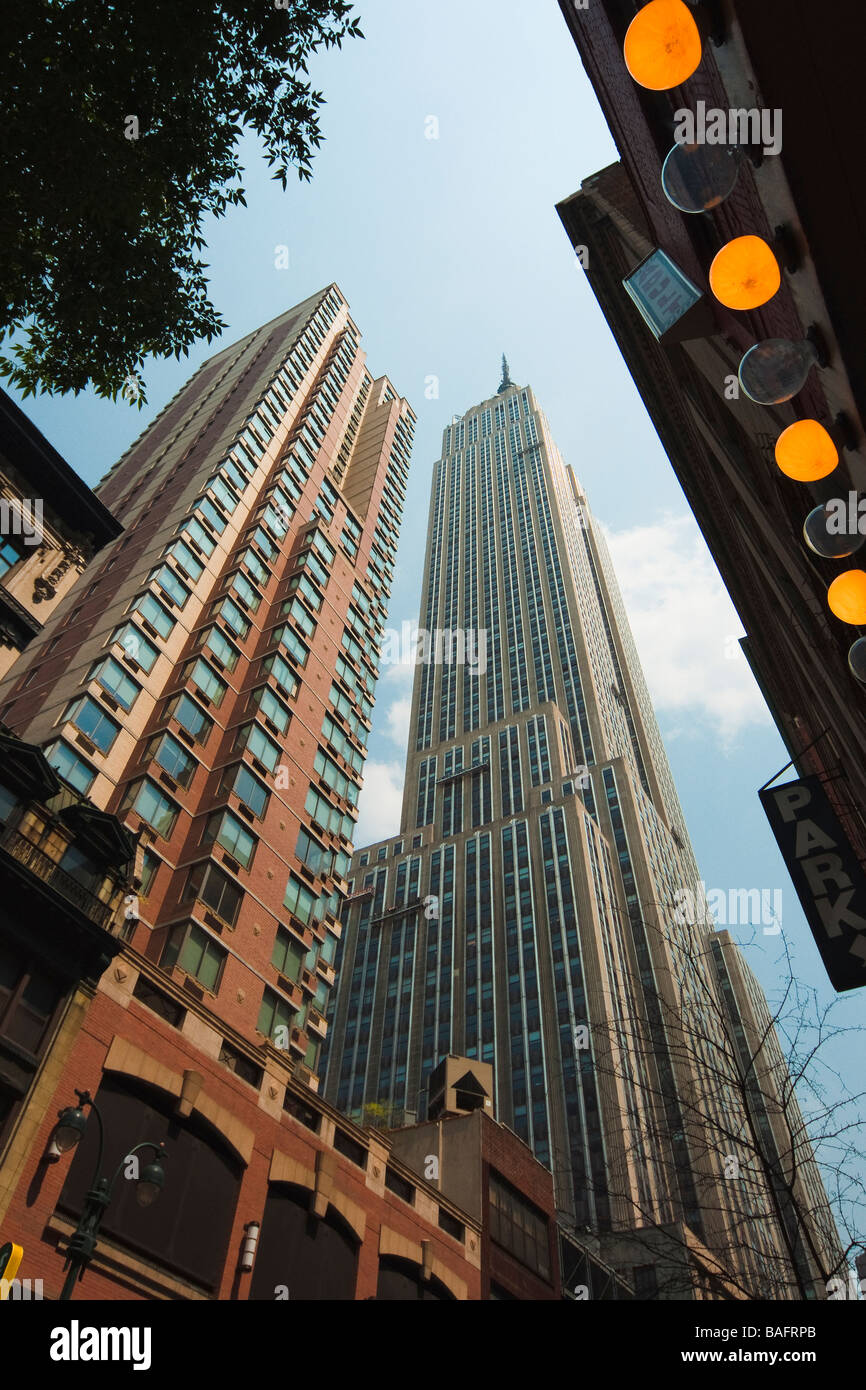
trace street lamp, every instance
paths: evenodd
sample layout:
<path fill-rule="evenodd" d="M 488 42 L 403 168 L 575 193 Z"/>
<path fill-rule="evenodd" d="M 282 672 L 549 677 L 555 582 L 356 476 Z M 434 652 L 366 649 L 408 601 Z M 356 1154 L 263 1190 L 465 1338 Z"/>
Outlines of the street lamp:
<path fill-rule="evenodd" d="M 76 1230 L 69 1239 L 64 1267 L 68 1272 L 60 1297 L 61 1302 L 70 1300 L 76 1283 L 81 1279 L 95 1253 L 100 1225 L 110 1202 L 115 1182 L 131 1156 L 143 1149 L 153 1149 L 156 1155 L 141 1171 L 136 1187 L 136 1200 L 141 1207 L 149 1207 L 156 1199 L 165 1183 L 165 1174 L 162 1166 L 165 1156 L 164 1144 L 145 1140 L 127 1153 L 110 1180 L 100 1175 L 104 1148 L 104 1128 L 100 1111 L 88 1092 L 75 1089 L 79 1103 L 60 1112 L 53 1138 L 54 1143 L 61 1153 L 68 1152 L 77 1145 L 85 1131 L 87 1119 L 84 1113 L 84 1106 L 90 1106 L 98 1119 L 99 1143 L 94 1174 Z"/>

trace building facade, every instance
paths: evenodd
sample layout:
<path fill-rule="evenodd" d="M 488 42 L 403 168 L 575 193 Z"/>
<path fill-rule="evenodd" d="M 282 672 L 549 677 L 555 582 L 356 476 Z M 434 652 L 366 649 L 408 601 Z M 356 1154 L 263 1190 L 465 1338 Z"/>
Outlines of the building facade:
<path fill-rule="evenodd" d="M 566 467 L 532 391 L 513 384 L 506 369 L 500 391 L 447 426 L 434 472 L 420 626 L 429 636 L 416 673 L 400 834 L 354 854 L 328 1044 L 326 1095 L 341 1110 L 376 1104 L 422 1118 L 429 1074 L 447 1053 L 477 1058 L 494 1069 L 494 1112 L 553 1173 L 557 1212 L 564 1225 L 600 1234 L 680 1223 L 690 1232 L 680 1249 L 687 1268 L 690 1244 L 705 1250 L 748 1296 L 777 1268 L 778 1240 L 759 1164 L 747 1162 L 737 1183 L 724 1178 L 724 1135 L 747 1122 L 735 1075 L 725 1085 L 713 1049 L 724 1053 L 719 985 L 709 954 L 712 924 L 699 918 L 685 923 L 675 905 L 683 885 L 697 880 L 694 856 L 604 541 L 575 475 Z"/>
<path fill-rule="evenodd" d="M 94 554 L 121 532 L 120 524 L 5 392 L 0 391 L 0 679 L 5 676 L 23 649 L 41 632 L 45 623 L 78 580 Z"/>
<path fill-rule="evenodd" d="M 339 922 L 376 679 L 376 656 L 389 593 L 413 432 L 414 413 L 385 378 L 372 378 L 345 300 L 334 285 L 209 359 L 108 474 L 97 493 L 125 527 L 125 535 L 102 551 L 77 591 L 63 601 L 0 688 L 0 707 L 8 727 L 39 747 L 60 779 L 97 809 L 115 813 L 137 842 L 134 908 L 123 949 L 104 975 L 50 1097 L 43 1127 L 48 1135 L 54 1111 L 74 1102 L 74 1088 L 88 1089 L 127 1130 L 147 1114 L 152 1130 L 179 1120 L 187 1166 L 205 1165 L 221 1201 L 219 1221 L 188 1197 L 190 1218 L 174 1232 L 170 1197 L 159 1228 L 132 1229 L 129 1258 L 116 1252 L 109 1264 L 126 1295 L 93 1283 L 95 1296 L 236 1296 L 232 1258 L 245 1223 L 260 1218 L 274 1152 L 289 1152 L 297 1124 L 282 1106 L 288 1086 L 318 1089 L 317 1068 L 340 928 Z M 39 1138 L 5 1200 L 4 1222 L 34 1239 L 46 1220 L 56 1244 L 80 1191 L 63 1186 L 62 1164 L 43 1170 Z M 27 1206 L 27 1186 L 40 1173 L 39 1202 Z M 46 1274 L 60 1267 L 52 1249 L 43 1259 Z M 53 1221 L 63 1187 L 65 1217 Z"/>
<path fill-rule="evenodd" d="M 617 144 L 622 162 L 585 178 L 579 191 L 559 204 L 559 215 L 740 616 L 745 654 L 798 773 L 818 776 L 860 864 L 866 863 L 866 742 L 863 683 L 852 674 L 847 655 L 863 628 L 841 621 L 828 607 L 828 588 L 845 570 L 862 570 L 864 537 L 848 524 L 832 559 L 817 553 L 803 539 L 806 516 L 832 499 L 858 502 L 866 486 L 864 379 L 860 346 L 866 321 L 857 227 L 863 200 L 862 182 L 853 175 L 858 157 L 853 113 L 858 81 L 853 44 L 863 19 L 855 0 L 841 0 L 814 46 L 805 45 L 784 4 L 730 4 L 717 8 L 713 40 L 704 42 L 700 66 L 684 85 L 656 93 L 641 89 L 626 70 L 622 41 L 638 7 L 623 0 L 607 0 L 584 9 L 560 0 L 563 15 Z M 705 187 L 706 212 L 685 213 L 663 193 L 662 172 L 681 116 L 724 115 L 737 178 L 729 195 L 715 202 Z M 702 294 L 705 323 L 658 340 L 622 283 L 658 251 Z M 728 309 L 710 292 L 709 267 L 721 249 L 744 235 L 761 237 L 774 251 L 781 269 L 779 291 L 750 311 Z M 774 446 L 785 429 L 805 419 L 816 421 L 829 433 L 840 459 L 832 474 L 813 482 L 795 481 L 777 467 Z M 739 366 L 752 347 L 780 343 L 800 352 L 815 348 L 813 364 L 801 381 L 775 387 L 761 404 L 746 393 L 739 379 Z M 853 988 L 863 975 L 863 940 L 853 936 L 848 957 Z M 757 121 L 769 120 L 778 137 L 767 147 L 752 135 Z M 811 94 L 818 85 L 829 94 L 821 122 L 816 124 Z M 777 771 L 768 766 L 758 784 Z"/>
<path fill-rule="evenodd" d="M 4 731 L 0 733 L 0 875 L 3 902 L 0 911 L 0 1153 L 5 1153 L 0 1184 L 1 1212 L 29 1154 L 29 1148 L 62 1069 L 62 1061 L 80 1027 L 99 979 L 121 950 L 135 849 L 134 841 L 114 817 L 97 810 L 61 782 L 39 750 Z"/>

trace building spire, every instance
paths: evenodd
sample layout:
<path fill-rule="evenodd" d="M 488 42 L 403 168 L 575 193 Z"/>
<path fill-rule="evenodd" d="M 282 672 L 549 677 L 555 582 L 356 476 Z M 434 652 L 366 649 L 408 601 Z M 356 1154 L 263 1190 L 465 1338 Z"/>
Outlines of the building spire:
<path fill-rule="evenodd" d="M 509 365 L 505 354 L 503 352 L 502 361 L 502 380 L 497 394 L 501 394 L 509 387 L 514 385 L 510 377 Z"/>

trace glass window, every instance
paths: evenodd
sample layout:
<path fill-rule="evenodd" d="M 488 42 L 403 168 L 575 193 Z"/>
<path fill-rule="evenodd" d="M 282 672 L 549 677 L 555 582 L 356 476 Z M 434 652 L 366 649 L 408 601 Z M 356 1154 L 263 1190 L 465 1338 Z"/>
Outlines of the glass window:
<path fill-rule="evenodd" d="M 276 641 L 297 660 L 302 667 L 306 665 L 309 655 L 309 649 L 295 633 L 288 626 L 275 630 L 273 636 Z"/>
<path fill-rule="evenodd" d="M 120 645 L 124 650 L 128 659 L 133 661 L 148 673 L 152 670 L 159 655 L 159 651 L 133 622 L 128 622 L 116 630 L 112 637 L 111 641 Z"/>
<path fill-rule="evenodd" d="M 261 603 L 261 596 L 247 577 L 239 570 L 233 577 L 230 588 L 245 602 L 251 611 L 257 611 Z"/>
<path fill-rule="evenodd" d="M 192 867 L 183 893 L 184 901 L 199 900 L 230 926 L 235 925 L 243 897 L 243 891 L 238 883 L 215 864 L 209 861 L 204 861 Z"/>
<path fill-rule="evenodd" d="M 241 498 L 248 485 L 248 479 L 234 458 L 230 456 L 223 463 L 220 470 Z"/>
<path fill-rule="evenodd" d="M 204 571 L 204 566 L 200 559 L 196 556 L 183 539 L 174 542 L 165 553 L 174 558 L 176 562 L 195 583 L 200 578 Z"/>
<path fill-rule="evenodd" d="M 196 510 L 219 536 L 226 529 L 227 520 L 218 509 L 210 497 L 206 496 L 198 501 L 196 505 Z"/>
<path fill-rule="evenodd" d="M 208 990 L 215 993 L 218 988 L 227 953 L 204 928 L 196 924 L 186 924 L 172 931 L 163 950 L 160 964 L 165 970 L 177 965 L 200 982 Z"/>
<path fill-rule="evenodd" d="M 335 960 L 338 943 L 337 938 L 329 933 L 326 933 L 325 939 L 321 946 L 319 958 L 321 962 L 330 965 Z"/>
<path fill-rule="evenodd" d="M 276 969 L 285 977 L 296 984 L 300 978 L 300 972 L 304 962 L 305 954 L 303 946 L 295 940 L 285 928 L 279 927 L 277 933 L 271 960 Z"/>
<path fill-rule="evenodd" d="M 139 893 L 142 898 L 149 897 L 159 869 L 163 861 L 149 849 L 144 850 L 140 879 Z"/>
<path fill-rule="evenodd" d="M 85 696 L 75 703 L 67 711 L 66 720 L 72 723 L 104 753 L 109 751 L 120 731 L 120 726 L 108 716 L 103 706 L 89 696 Z"/>
<path fill-rule="evenodd" d="M 264 450 L 263 446 L 258 437 L 251 428 L 247 427 L 241 433 L 239 437 L 240 441 L 251 451 L 256 461 L 262 457 Z"/>
<path fill-rule="evenodd" d="M 183 583 L 168 564 L 164 564 L 149 575 L 150 580 L 157 583 L 161 589 L 177 607 L 183 608 L 188 600 L 191 592 Z"/>
<path fill-rule="evenodd" d="M 243 640 L 248 636 L 251 629 L 251 623 L 231 598 L 226 598 L 215 608 L 215 616 L 220 616 L 236 636 Z"/>
<path fill-rule="evenodd" d="M 315 894 L 296 878 L 290 876 L 284 901 L 284 905 L 289 911 L 306 925 L 311 921 L 317 901 Z"/>
<path fill-rule="evenodd" d="M 64 851 L 59 863 L 61 869 L 67 874 L 81 884 L 94 892 L 98 891 L 105 876 L 104 870 L 86 853 L 78 845 L 70 844 Z"/>
<path fill-rule="evenodd" d="M 283 612 L 304 632 L 306 636 L 312 638 L 316 630 L 316 623 L 310 615 L 302 602 L 296 599 L 287 602 L 283 607 Z"/>
<path fill-rule="evenodd" d="M 131 785 L 124 798 L 120 809 L 122 814 L 131 811 L 136 813 L 160 835 L 166 839 L 171 835 L 180 809 L 177 804 L 164 795 L 150 779 L 146 778 Z"/>
<path fill-rule="evenodd" d="M 306 574 L 301 573 L 293 576 L 289 583 L 288 589 L 290 594 L 297 592 L 301 593 L 311 606 L 318 612 L 321 608 L 324 598 L 310 581 Z"/>
<path fill-rule="evenodd" d="M 24 552 L 12 538 L 6 537 L 0 541 L 0 575 L 7 573 L 22 557 Z"/>
<path fill-rule="evenodd" d="M 270 720 L 282 734 L 286 731 L 291 720 L 290 712 L 283 703 L 268 686 L 263 686 L 254 691 L 251 698 L 254 706 L 258 707 L 264 717 Z"/>
<path fill-rule="evenodd" d="M 266 987 L 264 992 L 256 1029 L 267 1037 L 273 1039 L 277 1036 L 277 1029 L 289 1030 L 294 1024 L 296 1010 L 288 1001 L 274 991 Z"/>
<path fill-rule="evenodd" d="M 310 787 L 305 803 L 305 809 L 315 822 L 324 829 L 335 834 L 341 834 L 347 839 L 351 839 L 355 827 L 352 818 L 331 805 L 325 797 L 314 788 Z"/>
<path fill-rule="evenodd" d="M 77 755 L 73 749 L 61 739 L 43 750 L 51 767 L 68 783 L 81 793 L 86 794 L 92 785 L 97 771 L 88 763 Z"/>
<path fill-rule="evenodd" d="M 135 600 L 131 607 L 130 612 L 138 611 L 142 616 L 164 639 L 169 637 L 175 626 L 175 619 L 151 593 L 145 593 Z"/>
<path fill-rule="evenodd" d="M 246 748 L 249 753 L 263 763 L 268 770 L 273 772 L 279 764 L 281 756 L 281 748 L 269 738 L 261 727 L 254 722 L 239 728 L 235 743 L 235 748 Z"/>
<path fill-rule="evenodd" d="M 316 579 L 323 589 L 327 587 L 329 577 L 328 573 L 311 550 L 307 550 L 298 557 L 298 568 L 306 568 L 311 575 Z"/>
<path fill-rule="evenodd" d="M 187 666 L 185 676 L 196 684 L 203 694 L 209 698 L 216 706 L 220 705 L 228 689 L 227 683 L 218 676 L 205 660 L 200 658 Z"/>
<path fill-rule="evenodd" d="M 183 693 L 172 701 L 168 707 L 167 714 L 174 718 L 197 742 L 205 743 L 213 727 L 213 721 L 187 693 Z"/>
<path fill-rule="evenodd" d="M 350 781 L 335 763 L 319 750 L 314 761 L 315 770 L 326 783 L 337 795 L 346 798 L 351 806 L 357 806 L 359 790 L 356 784 Z"/>
<path fill-rule="evenodd" d="M 253 576 L 258 584 L 265 588 L 272 576 L 254 549 L 248 548 L 242 558 L 242 562 Z"/>
<path fill-rule="evenodd" d="M 0 783 L 0 825 L 4 825 L 8 824 L 14 812 L 19 805 L 19 800 L 18 795 L 7 787 Z"/>
<path fill-rule="evenodd" d="M 292 669 L 281 655 L 274 653 L 263 660 L 263 670 L 272 675 L 288 698 L 292 698 L 298 689 L 299 681 Z"/>
<path fill-rule="evenodd" d="M 13 953 L 0 943 L 0 1034 L 32 1054 L 39 1054 L 63 990 L 61 985 L 43 972 L 34 968 L 26 958 Z M 2 1094 L 0 1090 L 0 1123 L 3 1119 Z"/>
<path fill-rule="evenodd" d="M 313 873 L 320 877 L 326 877 L 331 871 L 334 857 L 333 852 L 327 849 L 311 836 L 307 830 L 302 827 L 299 833 L 296 849 L 296 856 L 310 868 Z"/>
<path fill-rule="evenodd" d="M 272 561 L 279 553 L 278 547 L 274 543 L 270 536 L 262 528 L 257 528 L 252 537 L 252 543 L 255 544 L 268 561 Z"/>
<path fill-rule="evenodd" d="M 221 792 L 225 794 L 233 793 L 259 818 L 263 817 L 269 798 L 268 790 L 245 764 L 239 763 L 225 770 L 220 785 Z"/>
<path fill-rule="evenodd" d="M 148 748 L 148 756 L 155 760 L 172 778 L 185 788 L 189 786 L 199 765 L 196 759 L 178 740 L 168 733 L 163 733 L 152 740 Z"/>
<path fill-rule="evenodd" d="M 215 548 L 215 541 L 202 525 L 198 519 L 194 516 L 183 522 L 181 528 L 199 547 L 207 556 L 211 555 Z"/>
<path fill-rule="evenodd" d="M 272 503 L 280 514 L 285 517 L 291 519 L 294 514 L 294 509 L 291 498 L 281 486 L 276 486 L 272 491 L 270 498 Z M 293 495 L 295 490 L 291 489 Z"/>
<path fill-rule="evenodd" d="M 318 552 L 324 560 L 326 564 L 330 565 L 333 561 L 336 553 L 334 549 L 318 530 L 312 533 L 311 540 L 313 546 Z"/>
<path fill-rule="evenodd" d="M 257 842 L 256 838 L 244 824 L 229 811 L 221 811 L 211 815 L 206 823 L 201 843 L 206 846 L 217 842 L 246 868 L 251 864 Z"/>
<path fill-rule="evenodd" d="M 241 655 L 239 650 L 234 646 L 220 629 L 214 627 L 203 631 L 199 638 L 198 645 L 210 652 L 231 672 L 235 670 Z"/>
<path fill-rule="evenodd" d="M 90 671 L 89 680 L 96 680 L 116 701 L 126 711 L 130 711 L 141 689 L 115 658 L 107 657 Z"/>
<path fill-rule="evenodd" d="M 239 504 L 240 499 L 235 492 L 227 483 L 222 475 L 217 475 L 208 483 L 208 492 L 228 514 L 232 514 Z"/>
<path fill-rule="evenodd" d="M 290 519 L 272 504 L 268 504 L 262 516 L 262 521 L 279 540 L 283 540 L 289 530 Z"/>
<path fill-rule="evenodd" d="M 550 1279 L 548 1224 L 546 1217 L 509 1184 L 491 1169 L 489 1174 L 490 1230 L 491 1239 L 506 1249 L 524 1264 L 537 1272 L 541 1278 Z"/>

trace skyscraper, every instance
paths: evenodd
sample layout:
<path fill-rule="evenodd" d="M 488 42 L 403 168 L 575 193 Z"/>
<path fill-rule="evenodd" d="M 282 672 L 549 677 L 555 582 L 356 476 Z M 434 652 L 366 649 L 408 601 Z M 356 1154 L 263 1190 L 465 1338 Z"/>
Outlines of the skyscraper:
<path fill-rule="evenodd" d="M 86 1086 L 120 1127 L 142 1085 L 161 1116 L 206 1117 L 210 1141 L 187 1135 L 216 1186 L 202 1207 L 180 1185 L 166 1187 L 174 1262 L 211 1289 L 219 1287 L 242 1177 L 257 1184 L 253 1207 L 261 1204 L 261 1175 L 252 1176 L 254 1147 L 286 1144 L 279 1130 L 299 1079 L 313 1091 L 340 928 L 339 919 L 376 681 L 375 653 L 388 602 L 415 415 L 385 377 L 372 378 L 344 297 L 334 284 L 206 361 L 105 478 L 96 493 L 126 531 L 102 550 L 0 687 L 0 719 L 42 750 L 53 770 L 93 807 L 114 812 L 138 841 L 135 882 L 129 882 L 125 947 L 71 1027 L 67 1018 L 39 1104 L 57 1112 Z M 15 1150 L 12 1216 L 25 1221 L 26 1164 L 40 1157 Z M 83 853 L 63 870 L 98 891 L 98 866 Z M 149 1230 L 138 1236 L 151 1258 L 162 1259 L 170 1240 Z M 51 1208 L 60 1190 L 53 1175 L 41 1197 Z"/>
<path fill-rule="evenodd" d="M 146 847 L 141 866 L 148 928 L 174 923 L 159 959 L 175 961 L 214 994 L 225 969 L 243 983 L 244 893 L 257 895 L 262 941 L 250 942 L 253 957 L 270 956 L 272 928 L 288 913 L 307 939 L 287 940 L 283 974 L 298 990 L 304 958 L 315 953 L 325 968 L 315 979 L 315 997 L 294 1011 L 269 992 L 275 1017 L 299 1029 L 311 1020 L 306 1062 L 314 1071 L 336 941 L 324 927 L 336 919 L 359 788 L 376 672 L 369 662 L 388 599 L 413 431 L 413 414 L 384 377 L 375 382 L 365 368 L 357 331 L 334 285 L 209 360 L 104 479 L 97 494 L 125 526 L 125 536 L 103 552 L 75 606 L 68 604 L 0 690 L 6 724 L 44 746 L 52 767 L 98 806 L 120 807 Z M 227 1010 L 234 1023 L 250 1025 L 247 991 L 243 1006 Z M 230 960 L 212 933 L 235 931 Z M 188 904 L 198 904 L 204 924 L 196 925 Z"/>
<path fill-rule="evenodd" d="M 496 1117 L 515 1130 L 553 1172 L 561 1220 L 596 1233 L 652 1227 L 686 1230 L 680 1243 L 714 1253 L 722 1282 L 731 1271 L 746 1289 L 767 1289 L 783 1258 L 759 1162 L 739 1153 L 736 1182 L 724 1171 L 731 1135 L 749 1130 L 735 1072 L 725 1072 L 720 989 L 710 956 L 711 925 L 703 916 L 678 912 L 683 888 L 699 879 L 681 810 L 604 541 L 575 475 L 566 467 L 532 391 L 512 383 L 506 361 L 499 392 L 447 426 L 433 478 L 418 650 L 400 835 L 354 854 L 329 1039 L 325 1095 L 352 1114 L 371 1102 L 393 1108 L 405 1124 L 423 1116 L 429 1073 L 447 1053 L 477 1058 L 494 1066 Z"/>

